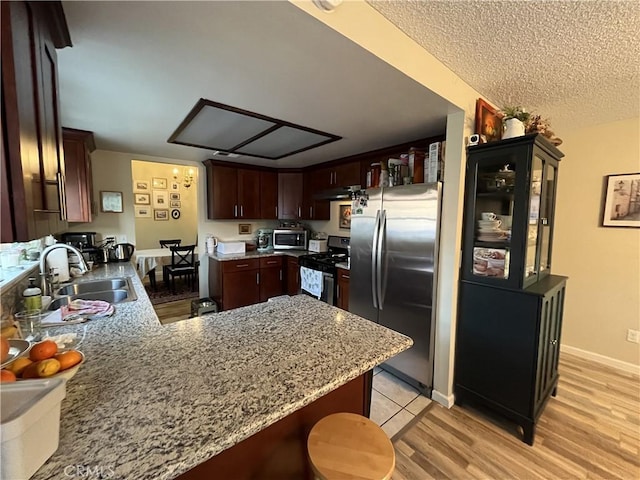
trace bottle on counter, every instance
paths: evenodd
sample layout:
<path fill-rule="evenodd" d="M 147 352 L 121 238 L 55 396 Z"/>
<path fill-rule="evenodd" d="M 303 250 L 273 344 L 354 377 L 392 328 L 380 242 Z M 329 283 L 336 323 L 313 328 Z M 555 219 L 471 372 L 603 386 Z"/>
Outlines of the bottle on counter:
<path fill-rule="evenodd" d="M 31 276 L 28 280 L 29 282 L 28 287 L 23 291 L 23 295 L 25 307 L 25 310 L 31 310 L 42 309 L 42 291 L 36 284 L 36 278 Z"/>

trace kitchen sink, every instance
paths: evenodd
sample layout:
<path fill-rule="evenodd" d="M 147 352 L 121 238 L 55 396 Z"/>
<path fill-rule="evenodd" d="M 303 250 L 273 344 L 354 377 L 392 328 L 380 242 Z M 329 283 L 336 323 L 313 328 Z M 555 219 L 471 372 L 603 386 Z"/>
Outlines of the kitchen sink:
<path fill-rule="evenodd" d="M 89 292 L 101 292 L 119 289 L 131 289 L 127 278 L 115 278 L 114 279 L 102 280 L 77 283 L 65 286 L 59 289 L 55 294 L 60 296 L 65 295 L 72 295 L 83 294 Z"/>
<path fill-rule="evenodd" d="M 129 278 L 115 278 L 113 279 L 92 281 L 88 282 L 81 282 L 64 286 L 56 291 L 54 300 L 50 304 L 47 309 L 51 311 L 59 309 L 61 306 L 66 305 L 77 299 L 90 300 L 99 300 L 108 302 L 114 304 L 138 300 L 132 283 Z"/>

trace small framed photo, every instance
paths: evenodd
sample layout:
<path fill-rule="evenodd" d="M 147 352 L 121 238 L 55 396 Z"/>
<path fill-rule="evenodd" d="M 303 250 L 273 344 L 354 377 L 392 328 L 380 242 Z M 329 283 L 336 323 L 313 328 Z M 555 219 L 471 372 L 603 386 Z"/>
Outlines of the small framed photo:
<path fill-rule="evenodd" d="M 169 219 L 169 210 L 167 209 L 154 209 L 154 220 L 159 221 L 168 221 Z"/>
<path fill-rule="evenodd" d="M 168 194 L 170 194 L 166 191 L 159 191 L 153 190 L 153 208 L 168 208 L 169 203 Z"/>
<path fill-rule="evenodd" d="M 176 192 L 179 191 L 179 183 L 177 182 L 171 182 L 170 187 L 170 191 Z"/>
<path fill-rule="evenodd" d="M 602 221 L 602 226 L 607 227 L 631 227 L 640 228 L 640 173 L 632 173 L 630 174 L 623 174 L 609 175 L 606 180 L 606 185 Z"/>
<path fill-rule="evenodd" d="M 350 203 L 349 205 L 340 205 L 339 224 L 339 228 L 344 229 L 350 229 L 351 223 L 351 207 Z"/>
<path fill-rule="evenodd" d="M 147 181 L 134 180 L 134 191 L 137 192 L 150 192 L 150 183 Z"/>
<path fill-rule="evenodd" d="M 251 234 L 251 224 L 239 224 L 238 227 L 239 234 L 245 235 L 246 234 Z"/>
<path fill-rule="evenodd" d="M 479 134 L 487 142 L 497 141 L 501 139 L 502 131 L 502 121 L 496 114 L 496 110 L 484 100 L 478 97 L 476 104 L 475 133 Z"/>
<path fill-rule="evenodd" d="M 134 203 L 140 205 L 150 205 L 151 202 L 150 197 L 151 197 L 149 193 L 135 193 L 134 196 Z"/>
<path fill-rule="evenodd" d="M 175 201 L 181 200 L 180 199 L 180 194 L 178 193 L 170 192 L 170 200 Z"/>
<path fill-rule="evenodd" d="M 152 216 L 151 208 L 148 206 L 135 206 L 135 217 L 142 218 L 151 218 Z"/>
<path fill-rule="evenodd" d="M 153 178 L 152 181 L 152 187 L 155 189 L 166 189 L 167 187 L 167 179 L 165 178 Z"/>
<path fill-rule="evenodd" d="M 181 208 L 181 201 L 177 200 L 170 200 L 170 208 Z"/>
<path fill-rule="evenodd" d="M 104 212 L 122 213 L 123 209 L 122 192 L 106 191 L 100 191 L 101 207 L 101 211 Z"/>

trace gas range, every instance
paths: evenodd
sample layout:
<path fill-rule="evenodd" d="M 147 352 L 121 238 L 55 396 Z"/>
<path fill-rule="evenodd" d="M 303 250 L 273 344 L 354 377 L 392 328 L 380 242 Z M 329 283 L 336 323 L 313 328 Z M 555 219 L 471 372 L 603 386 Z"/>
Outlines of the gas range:
<path fill-rule="evenodd" d="M 349 251 L 349 244 L 350 238 L 346 237 L 330 236 L 327 243 L 328 247 L 328 251 L 323 253 L 317 253 L 305 255 L 299 257 L 299 265 L 305 267 L 331 274 L 335 274 L 337 263 L 347 262 Z"/>

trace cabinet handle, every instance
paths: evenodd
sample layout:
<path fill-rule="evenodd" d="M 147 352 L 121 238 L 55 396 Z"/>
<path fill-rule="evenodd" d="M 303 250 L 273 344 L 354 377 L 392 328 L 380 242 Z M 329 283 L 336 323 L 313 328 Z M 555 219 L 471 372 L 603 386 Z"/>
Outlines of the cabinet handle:
<path fill-rule="evenodd" d="M 256 282 L 259 286 L 260 282 L 260 274 L 258 271 L 256 274 Z"/>
<path fill-rule="evenodd" d="M 280 269 L 279 274 L 279 280 L 281 281 L 283 280 L 282 269 Z"/>
<path fill-rule="evenodd" d="M 542 225 L 544 226 L 548 225 L 548 218 L 544 218 L 544 217 L 540 219 Z"/>
<path fill-rule="evenodd" d="M 278 208 L 276 205 L 275 210 L 275 216 L 277 220 L 278 217 Z"/>
<path fill-rule="evenodd" d="M 348 275 L 342 274 L 341 277 L 345 279 L 350 279 L 350 276 Z"/>
<path fill-rule="evenodd" d="M 267 261 L 267 264 L 276 264 L 279 262 L 275 261 Z"/>
<path fill-rule="evenodd" d="M 301 218 L 302 216 L 302 212 L 301 214 L 302 210 L 300 206 L 298 208 L 298 218 Z"/>
<path fill-rule="evenodd" d="M 234 218 L 238 217 L 237 216 L 237 205 L 234 205 Z"/>
<path fill-rule="evenodd" d="M 238 268 L 248 267 L 250 265 L 248 264 L 239 264 L 235 266 Z"/>
<path fill-rule="evenodd" d="M 240 207 L 240 217 L 243 218 L 244 218 L 243 210 L 243 206 L 241 204 Z"/>
<path fill-rule="evenodd" d="M 552 345 L 556 345 L 557 343 L 557 339 L 555 339 L 550 342 Z"/>
<path fill-rule="evenodd" d="M 309 216 L 312 220 L 313 216 L 313 207 L 310 207 L 310 212 Z"/>

